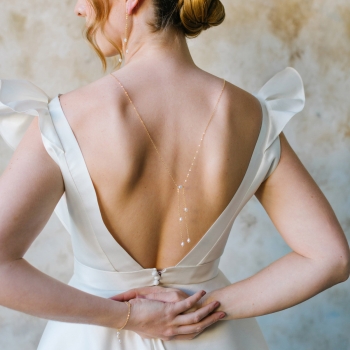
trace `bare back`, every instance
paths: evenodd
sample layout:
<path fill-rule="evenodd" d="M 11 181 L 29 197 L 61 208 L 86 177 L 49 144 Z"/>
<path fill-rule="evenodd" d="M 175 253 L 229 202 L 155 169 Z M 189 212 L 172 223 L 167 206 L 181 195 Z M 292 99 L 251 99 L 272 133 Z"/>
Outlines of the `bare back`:
<path fill-rule="evenodd" d="M 187 216 L 191 242 L 182 248 L 179 229 L 176 188 L 126 95 L 113 77 L 109 75 L 85 87 L 60 97 L 62 108 L 79 144 L 96 191 L 102 218 L 109 232 L 128 253 L 144 268 L 174 266 L 195 246 L 226 207 L 236 192 L 246 173 L 260 130 L 262 117 L 260 103 L 254 96 L 227 82 L 215 114 L 206 133 L 199 155 L 188 179 L 186 197 L 190 211 Z M 223 85 L 223 80 L 199 69 L 174 74 L 168 73 L 137 72 L 125 69 L 114 73 L 124 86 L 144 121 L 159 151 L 176 181 L 180 184 L 186 177 L 198 144 L 215 106 Z"/>

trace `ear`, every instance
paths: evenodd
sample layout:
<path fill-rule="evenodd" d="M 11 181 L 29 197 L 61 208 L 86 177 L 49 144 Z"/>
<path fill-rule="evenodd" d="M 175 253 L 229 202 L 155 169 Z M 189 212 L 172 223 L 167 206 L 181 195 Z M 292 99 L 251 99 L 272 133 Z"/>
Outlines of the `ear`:
<path fill-rule="evenodd" d="M 141 4 L 144 1 L 140 0 L 126 0 L 126 11 L 128 15 L 130 15 L 136 12 L 138 8 Z"/>

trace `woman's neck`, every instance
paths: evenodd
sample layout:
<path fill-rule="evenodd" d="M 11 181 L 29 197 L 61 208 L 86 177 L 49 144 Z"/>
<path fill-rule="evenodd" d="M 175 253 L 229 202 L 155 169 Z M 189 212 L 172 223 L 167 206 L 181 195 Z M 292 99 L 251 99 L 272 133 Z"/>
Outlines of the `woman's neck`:
<path fill-rule="evenodd" d="M 125 56 L 125 60 L 124 65 L 128 65 L 131 63 L 150 61 L 157 62 L 166 60 L 166 62 L 171 64 L 172 62 L 183 67 L 186 66 L 193 66 L 195 65 L 189 50 L 185 36 L 174 29 L 170 28 L 153 33 L 151 33 L 148 27 L 136 26 L 131 32 L 126 45 L 128 52 Z M 147 30 L 147 34 L 145 34 L 145 30 Z"/>

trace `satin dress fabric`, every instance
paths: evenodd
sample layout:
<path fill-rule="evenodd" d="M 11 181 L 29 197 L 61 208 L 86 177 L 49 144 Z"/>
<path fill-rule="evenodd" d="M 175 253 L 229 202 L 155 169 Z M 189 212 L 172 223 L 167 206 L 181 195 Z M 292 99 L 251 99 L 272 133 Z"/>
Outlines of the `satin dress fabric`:
<path fill-rule="evenodd" d="M 17 147 L 33 118 L 38 117 L 43 144 L 48 153 L 61 169 L 65 187 L 65 191 L 54 211 L 71 236 L 74 255 L 74 273 L 68 284 L 82 291 L 105 298 L 121 293 L 129 289 L 154 285 L 154 269 L 148 268 L 144 269 L 123 249 L 111 235 L 103 222 L 95 191 L 79 145 L 62 110 L 58 95 L 50 100 L 42 90 L 26 80 L 0 80 L 0 134 L 13 151 Z M 233 224 L 236 217 L 261 184 L 276 168 L 280 158 L 280 142 L 279 135 L 290 119 L 304 108 L 305 98 L 303 83 L 299 74 L 294 68 L 288 67 L 273 76 L 258 92 L 252 94 L 260 101 L 262 112 L 262 122 L 259 135 L 248 167 L 240 186 L 228 205 L 198 243 L 193 248 L 176 266 L 171 266 L 161 271 L 159 286 L 178 288 L 189 294 L 202 289 L 208 292 L 230 285 L 229 281 L 218 267 Z M 235 320 L 222 320 L 211 326 L 193 340 L 181 340 L 163 341 L 159 339 L 143 339 L 137 333 L 126 330 L 121 331 L 121 343 L 117 340 L 116 330 L 100 326 L 48 321 L 37 350 L 177 350 L 210 350 L 214 348 L 222 350 L 266 350 L 268 347 L 255 317 Z"/>

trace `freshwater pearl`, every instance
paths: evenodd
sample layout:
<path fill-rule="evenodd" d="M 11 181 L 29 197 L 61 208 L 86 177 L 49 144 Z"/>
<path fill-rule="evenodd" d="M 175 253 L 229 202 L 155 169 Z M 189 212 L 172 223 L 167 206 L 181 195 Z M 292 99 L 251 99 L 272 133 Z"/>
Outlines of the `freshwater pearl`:
<path fill-rule="evenodd" d="M 187 241 L 189 244 L 191 242 L 190 238 L 188 238 Z"/>
<path fill-rule="evenodd" d="M 189 211 L 188 208 L 184 208 L 184 211 L 187 212 Z"/>
<path fill-rule="evenodd" d="M 181 246 L 183 247 L 184 246 L 184 242 L 181 242 Z"/>

